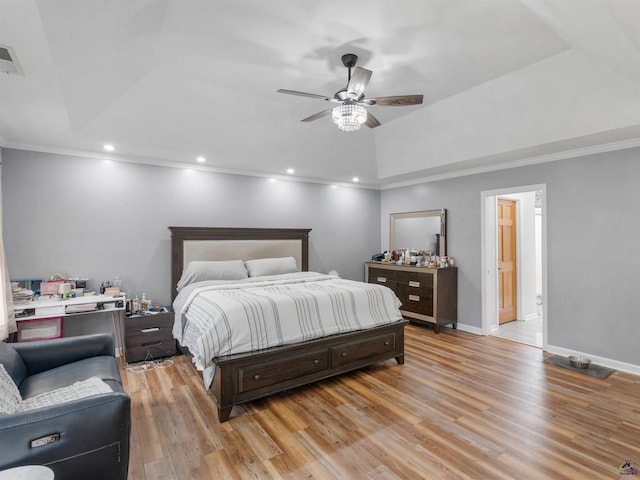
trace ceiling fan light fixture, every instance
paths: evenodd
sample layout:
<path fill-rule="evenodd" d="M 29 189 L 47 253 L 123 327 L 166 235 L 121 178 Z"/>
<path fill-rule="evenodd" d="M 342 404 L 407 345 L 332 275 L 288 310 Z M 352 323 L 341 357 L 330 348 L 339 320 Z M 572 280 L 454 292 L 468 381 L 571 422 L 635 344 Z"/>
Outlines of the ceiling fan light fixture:
<path fill-rule="evenodd" d="M 333 108 L 331 113 L 333 122 L 337 125 L 340 130 L 347 132 L 351 132 L 359 130 L 363 124 L 367 121 L 367 110 L 360 105 L 351 103 L 346 103 Z"/>

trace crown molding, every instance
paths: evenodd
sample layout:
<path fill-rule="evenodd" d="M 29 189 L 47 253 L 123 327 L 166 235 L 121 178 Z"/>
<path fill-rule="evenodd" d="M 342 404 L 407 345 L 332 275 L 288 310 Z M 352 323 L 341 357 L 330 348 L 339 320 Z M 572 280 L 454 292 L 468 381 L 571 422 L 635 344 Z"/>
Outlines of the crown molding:
<path fill-rule="evenodd" d="M 479 167 L 475 167 L 434 175 L 427 175 L 410 179 L 411 180 L 384 183 L 380 186 L 380 190 L 385 190 L 426 183 L 460 177 L 491 172 L 501 170 L 545 163 L 567 159 L 614 151 L 640 147 L 640 138 L 625 140 L 584 147 L 546 154 L 528 157 Z"/>

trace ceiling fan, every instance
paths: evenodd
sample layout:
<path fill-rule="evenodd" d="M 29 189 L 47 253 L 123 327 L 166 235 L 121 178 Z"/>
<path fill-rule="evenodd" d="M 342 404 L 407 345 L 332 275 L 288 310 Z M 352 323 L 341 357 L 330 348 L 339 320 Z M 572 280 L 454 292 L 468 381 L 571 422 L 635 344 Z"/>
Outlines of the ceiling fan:
<path fill-rule="evenodd" d="M 365 106 L 404 106 L 422 104 L 424 95 L 412 95 L 392 96 L 373 98 L 365 98 L 364 91 L 372 75 L 372 71 L 356 66 L 358 57 L 354 54 L 346 54 L 342 56 L 342 64 L 348 68 L 348 83 L 346 88 L 339 90 L 332 98 L 327 96 L 284 89 L 280 89 L 276 92 L 319 99 L 338 104 L 338 105 L 310 116 L 301 120 L 303 122 L 310 122 L 326 116 L 331 115 L 333 121 L 341 130 L 349 132 L 359 130 L 362 124 L 370 128 L 381 126 L 379 120 L 366 110 Z M 355 67 L 353 75 L 351 69 Z"/>

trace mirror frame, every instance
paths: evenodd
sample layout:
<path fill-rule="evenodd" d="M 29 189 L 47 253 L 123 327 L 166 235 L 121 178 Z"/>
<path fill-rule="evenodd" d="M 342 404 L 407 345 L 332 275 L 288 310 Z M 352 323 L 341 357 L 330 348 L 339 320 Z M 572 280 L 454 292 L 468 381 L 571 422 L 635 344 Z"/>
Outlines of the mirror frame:
<path fill-rule="evenodd" d="M 395 222 L 400 219 L 407 218 L 436 217 L 434 216 L 440 216 L 440 251 L 436 253 L 441 257 L 442 257 L 447 255 L 446 228 L 446 209 L 438 209 L 434 210 L 430 210 L 399 213 L 394 213 L 390 214 L 390 245 L 389 250 L 392 251 L 395 249 Z"/>

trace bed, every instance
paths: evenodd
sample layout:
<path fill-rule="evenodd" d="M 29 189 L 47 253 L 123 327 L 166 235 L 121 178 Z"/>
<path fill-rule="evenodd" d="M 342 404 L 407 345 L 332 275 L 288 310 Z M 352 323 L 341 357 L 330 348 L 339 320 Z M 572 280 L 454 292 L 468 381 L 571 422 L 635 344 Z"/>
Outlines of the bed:
<path fill-rule="evenodd" d="M 175 319 L 173 333 L 181 349 L 192 356 L 196 368 L 202 372 L 205 387 L 210 389 L 216 402 L 219 423 L 227 421 L 234 406 L 389 359 L 395 359 L 398 364 L 404 364 L 404 327 L 407 322 L 400 316 L 397 298 L 384 287 L 341 279 L 337 277 L 308 271 L 309 229 L 291 229 L 170 227 L 172 242 L 171 288 Z M 257 332 L 241 329 L 244 324 L 256 326 Z M 355 326 L 344 320 L 348 316 L 357 318 Z"/>

